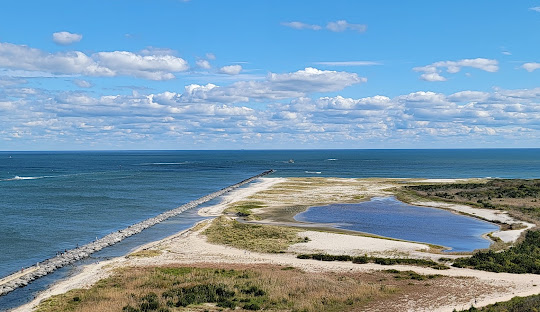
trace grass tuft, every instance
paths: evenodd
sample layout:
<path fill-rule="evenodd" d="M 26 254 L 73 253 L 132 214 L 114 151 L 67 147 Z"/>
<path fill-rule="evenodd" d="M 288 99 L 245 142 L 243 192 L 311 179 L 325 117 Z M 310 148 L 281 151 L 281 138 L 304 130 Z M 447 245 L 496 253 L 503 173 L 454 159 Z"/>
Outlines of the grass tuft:
<path fill-rule="evenodd" d="M 158 250 L 152 250 L 143 250 L 132 253 L 127 256 L 129 258 L 142 258 L 153 257 L 158 256 L 162 254 L 162 251 Z"/>
<path fill-rule="evenodd" d="M 259 225 L 247 224 L 232 220 L 224 216 L 221 216 L 213 221 L 210 227 L 203 232 L 207 237 L 209 242 L 213 243 L 226 245 L 242 249 L 259 252 L 274 253 L 284 252 L 290 245 L 301 242 L 305 242 L 304 238 L 298 236 L 301 230 L 281 226 Z"/>

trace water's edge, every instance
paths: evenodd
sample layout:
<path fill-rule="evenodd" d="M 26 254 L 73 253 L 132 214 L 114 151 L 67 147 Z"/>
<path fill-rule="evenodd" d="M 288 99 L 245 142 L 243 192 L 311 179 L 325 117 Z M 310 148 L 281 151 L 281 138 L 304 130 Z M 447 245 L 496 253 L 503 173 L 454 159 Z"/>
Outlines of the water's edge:
<path fill-rule="evenodd" d="M 187 203 L 179 207 L 160 214 L 155 217 L 150 218 L 113 233 L 107 235 L 90 243 L 67 251 L 56 256 L 45 260 L 33 266 L 12 274 L 0 279 L 0 296 L 4 295 L 20 287 L 28 285 L 29 283 L 58 269 L 82 259 L 86 258 L 92 254 L 104 248 L 115 244 L 154 225 L 179 214 L 187 210 L 198 206 L 259 178 L 274 172 L 274 170 L 268 170 L 259 174 L 200 198 Z"/>

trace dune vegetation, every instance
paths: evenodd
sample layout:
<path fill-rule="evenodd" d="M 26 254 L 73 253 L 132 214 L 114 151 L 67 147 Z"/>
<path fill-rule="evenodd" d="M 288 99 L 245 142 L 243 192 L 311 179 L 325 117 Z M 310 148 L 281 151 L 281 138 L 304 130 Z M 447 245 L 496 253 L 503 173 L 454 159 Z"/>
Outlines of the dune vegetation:
<path fill-rule="evenodd" d="M 117 271 L 115 275 L 101 281 L 88 290 L 78 289 L 51 298 L 41 303 L 37 312 L 59 312 L 72 311 L 89 312 L 120 311 L 131 312 L 154 311 L 162 312 L 173 311 L 215 311 L 232 310 L 239 311 L 262 310 L 289 311 L 339 311 L 348 310 L 352 307 L 359 307 L 371 301 L 394 293 L 397 290 L 382 283 L 366 282 L 350 274 L 343 274 L 306 273 L 290 267 L 262 266 L 253 266 L 249 268 L 236 268 L 170 266 L 164 267 L 127 268 Z"/>
<path fill-rule="evenodd" d="M 210 243 L 221 244 L 251 251 L 273 253 L 277 253 L 285 251 L 291 244 L 308 241 L 298 236 L 301 230 L 288 227 L 279 226 L 263 225 L 248 224 L 233 220 L 225 216 L 222 216 L 215 219 L 209 228 L 203 231 Z"/>

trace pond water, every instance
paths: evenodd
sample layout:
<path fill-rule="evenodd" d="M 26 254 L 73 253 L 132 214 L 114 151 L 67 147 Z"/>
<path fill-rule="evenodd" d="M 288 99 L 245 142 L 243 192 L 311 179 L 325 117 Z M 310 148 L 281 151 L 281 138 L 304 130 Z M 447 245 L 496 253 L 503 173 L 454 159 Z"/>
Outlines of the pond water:
<path fill-rule="evenodd" d="M 306 211 L 295 216 L 296 221 L 320 223 L 326 223 L 333 227 L 374 234 L 381 236 L 444 246 L 451 249 L 447 251 L 471 251 L 477 249 L 489 247 L 490 241 L 482 237 L 482 235 L 499 229 L 497 225 L 474 218 L 456 214 L 445 210 L 434 208 L 414 206 L 401 202 L 393 197 L 374 197 L 370 201 L 353 204 L 339 204 L 311 207 Z"/>

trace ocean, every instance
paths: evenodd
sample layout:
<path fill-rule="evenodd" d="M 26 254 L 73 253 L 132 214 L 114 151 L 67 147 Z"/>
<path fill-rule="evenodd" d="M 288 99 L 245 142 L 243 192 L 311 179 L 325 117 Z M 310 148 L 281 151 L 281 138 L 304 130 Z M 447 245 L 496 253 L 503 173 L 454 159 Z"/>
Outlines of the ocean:
<path fill-rule="evenodd" d="M 0 152 L 0 277 L 55 255 L 59 251 L 76 247 L 113 232 L 270 169 L 275 169 L 274 177 L 306 176 L 343 177 L 446 178 L 498 177 L 503 178 L 540 178 L 540 149 L 465 149 L 461 150 L 304 150 L 228 151 L 106 151 L 62 152 Z M 144 242 L 164 237 L 187 227 L 201 218 L 188 211 L 156 229 L 148 230 L 131 238 L 114 252 L 103 250 L 102 254 L 111 256 L 126 252 Z M 0 297 L 0 310 L 3 305 L 7 299 Z M 9 298 L 23 296 L 21 292 Z"/>

